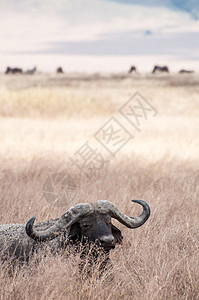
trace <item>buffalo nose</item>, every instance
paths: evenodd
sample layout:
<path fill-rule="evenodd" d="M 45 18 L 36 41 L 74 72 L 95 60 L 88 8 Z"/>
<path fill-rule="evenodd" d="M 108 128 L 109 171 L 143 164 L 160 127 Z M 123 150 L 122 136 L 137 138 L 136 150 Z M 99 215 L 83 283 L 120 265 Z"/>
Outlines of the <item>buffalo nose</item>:
<path fill-rule="evenodd" d="M 114 239 L 113 235 L 103 235 L 105 236 L 101 236 L 99 240 L 100 240 L 102 247 L 110 246 L 114 246 Z"/>

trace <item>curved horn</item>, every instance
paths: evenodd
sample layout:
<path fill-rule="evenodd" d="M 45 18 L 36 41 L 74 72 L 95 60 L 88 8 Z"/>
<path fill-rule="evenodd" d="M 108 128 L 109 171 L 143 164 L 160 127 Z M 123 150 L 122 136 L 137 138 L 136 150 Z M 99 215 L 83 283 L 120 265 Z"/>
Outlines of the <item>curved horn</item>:
<path fill-rule="evenodd" d="M 35 231 L 33 228 L 34 223 L 36 218 L 34 215 L 26 224 L 25 230 L 26 230 L 27 235 L 37 241 L 42 241 L 40 242 L 47 240 L 47 239 L 50 240 L 54 238 L 58 235 L 61 230 L 62 229 L 57 226 L 58 221 L 57 223 L 56 223 L 48 229 L 43 231 Z"/>
<path fill-rule="evenodd" d="M 53 239 L 59 235 L 68 227 L 72 225 L 73 223 L 77 222 L 79 218 L 89 213 L 93 212 L 94 209 L 92 204 L 86 203 L 80 203 L 66 211 L 57 221 L 54 225 L 47 229 L 42 231 L 38 231 L 34 230 L 33 225 L 35 221 L 36 217 L 33 217 L 26 223 L 25 230 L 28 236 L 32 238 L 36 241 L 40 241 L 40 242 Z"/>
<path fill-rule="evenodd" d="M 115 205 L 112 204 L 112 203 L 105 200 L 101 200 L 96 203 L 97 205 L 97 209 L 101 210 L 103 212 L 107 211 L 108 213 L 109 211 L 110 216 L 116 219 L 121 223 L 127 227 L 130 228 L 137 228 L 141 226 L 146 222 L 150 215 L 150 208 L 148 204 L 143 200 L 130 200 L 133 202 L 142 205 L 143 209 L 143 211 L 141 215 L 134 218 L 128 216 L 123 213 L 117 209 Z"/>

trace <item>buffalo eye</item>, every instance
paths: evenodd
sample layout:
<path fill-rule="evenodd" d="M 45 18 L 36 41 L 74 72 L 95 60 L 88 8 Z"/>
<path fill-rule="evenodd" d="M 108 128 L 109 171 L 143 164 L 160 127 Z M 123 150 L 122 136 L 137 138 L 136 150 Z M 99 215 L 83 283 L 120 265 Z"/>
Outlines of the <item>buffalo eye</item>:
<path fill-rule="evenodd" d="M 86 230 L 87 229 L 89 229 L 90 225 L 91 224 L 83 224 L 81 227 Z"/>

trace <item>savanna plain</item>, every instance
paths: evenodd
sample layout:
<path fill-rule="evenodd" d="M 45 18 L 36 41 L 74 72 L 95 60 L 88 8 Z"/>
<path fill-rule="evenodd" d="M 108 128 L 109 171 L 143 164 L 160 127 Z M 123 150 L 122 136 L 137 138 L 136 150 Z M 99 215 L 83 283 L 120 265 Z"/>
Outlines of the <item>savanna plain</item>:
<path fill-rule="evenodd" d="M 54 256 L 50 254 L 42 256 L 39 262 L 32 260 L 28 266 L 16 268 L 12 274 L 8 272 L 5 264 L 1 265 L 0 280 L 0 299 L 30 299 L 136 299 L 140 300 L 165 299 L 199 299 L 199 207 L 198 203 L 199 193 L 199 138 L 198 134 L 199 122 L 199 74 L 157 74 L 153 76 L 149 74 L 128 76 L 123 74 L 111 75 L 66 74 L 60 76 L 53 74 L 17 75 L 1 75 L 0 80 L 0 197 L 1 201 L 0 218 L 1 224 L 10 223 L 25 223 L 35 214 L 37 222 L 61 216 L 69 207 L 82 202 L 93 202 L 100 199 L 106 199 L 112 202 L 122 211 L 132 217 L 141 213 L 141 207 L 129 200 L 134 199 L 142 199 L 148 202 L 151 208 L 151 216 L 142 227 L 135 229 L 128 229 L 113 219 L 113 223 L 122 231 L 123 243 L 110 252 L 112 267 L 99 278 L 97 264 L 90 277 L 83 277 L 79 270 L 80 254 L 71 252 Z M 111 117 L 115 118 L 133 137 L 113 155 L 107 151 L 108 142 L 102 145 L 94 136 Z M 137 91 L 153 106 L 157 114 L 146 111 L 145 117 L 138 108 L 140 132 L 118 111 Z M 84 145 L 88 145 L 105 159 L 105 163 L 93 172 L 88 168 L 81 169 L 72 162 L 71 158 L 75 159 Z M 68 182 L 53 185 L 57 197 L 48 196 L 43 190 L 48 178 L 55 178 L 57 174 L 73 181 L 67 185 L 75 187 L 75 193 L 62 197 Z"/>

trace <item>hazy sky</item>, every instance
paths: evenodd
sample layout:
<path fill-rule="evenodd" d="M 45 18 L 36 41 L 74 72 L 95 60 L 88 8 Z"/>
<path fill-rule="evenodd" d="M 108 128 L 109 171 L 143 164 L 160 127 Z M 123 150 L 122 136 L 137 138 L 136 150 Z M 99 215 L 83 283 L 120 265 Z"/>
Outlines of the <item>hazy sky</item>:
<path fill-rule="evenodd" d="M 193 0 L 104 0 L 0 0 L 0 70 L 4 70 L 7 65 L 19 65 L 25 68 L 30 68 L 35 65 L 44 70 L 54 70 L 57 65 L 62 65 L 66 70 L 93 71 L 124 71 L 130 64 L 134 64 L 143 69 L 149 70 L 154 63 L 172 63 L 175 69 L 181 66 L 199 69 L 199 0 Z"/>

